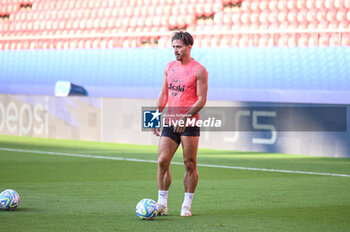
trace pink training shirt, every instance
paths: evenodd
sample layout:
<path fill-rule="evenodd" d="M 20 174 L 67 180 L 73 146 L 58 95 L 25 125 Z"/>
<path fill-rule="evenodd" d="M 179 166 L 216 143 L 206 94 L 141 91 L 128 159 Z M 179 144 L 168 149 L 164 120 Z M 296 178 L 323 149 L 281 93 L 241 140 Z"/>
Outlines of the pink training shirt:
<path fill-rule="evenodd" d="M 189 63 L 183 64 L 179 61 L 175 60 L 168 63 L 166 67 L 167 73 L 168 97 L 168 102 L 167 121 L 170 117 L 173 120 L 177 120 L 181 118 L 183 114 L 189 111 L 198 99 L 197 92 L 197 80 L 196 76 L 199 68 L 203 66 L 200 63 L 193 59 Z M 200 118 L 198 114 L 194 116 L 196 119 Z"/>

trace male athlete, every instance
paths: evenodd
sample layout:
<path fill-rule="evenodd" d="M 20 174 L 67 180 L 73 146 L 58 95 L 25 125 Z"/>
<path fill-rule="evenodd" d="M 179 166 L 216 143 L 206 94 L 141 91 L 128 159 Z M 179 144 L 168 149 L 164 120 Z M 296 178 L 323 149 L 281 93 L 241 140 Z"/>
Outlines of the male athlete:
<path fill-rule="evenodd" d="M 200 131 L 200 127 L 188 126 L 187 121 L 193 122 L 199 118 L 198 112 L 205 106 L 207 98 L 208 80 L 208 74 L 205 67 L 192 58 L 190 54 L 194 40 L 192 36 L 187 32 L 180 31 L 175 33 L 172 38 L 172 45 L 175 54 L 176 60 L 166 64 L 164 81 L 162 87 L 157 103 L 158 109 L 161 113 L 168 103 L 168 108 L 165 121 L 169 124 L 163 127 L 159 143 L 158 152 L 158 171 L 157 175 L 159 215 L 167 215 L 168 211 L 167 204 L 168 192 L 171 182 L 170 163 L 180 143 L 182 144 L 185 169 L 184 183 L 185 195 L 181 210 L 181 216 L 192 216 L 191 209 L 192 199 L 198 182 L 197 163 L 197 154 Z M 153 133 L 158 136 L 160 135 L 160 129 L 154 129 Z"/>

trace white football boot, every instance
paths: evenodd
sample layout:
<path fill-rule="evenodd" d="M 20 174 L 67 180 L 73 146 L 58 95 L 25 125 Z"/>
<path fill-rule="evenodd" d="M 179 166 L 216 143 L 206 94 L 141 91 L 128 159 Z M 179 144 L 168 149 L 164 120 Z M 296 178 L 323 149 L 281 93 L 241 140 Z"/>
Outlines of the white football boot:
<path fill-rule="evenodd" d="M 192 215 L 191 210 L 192 209 L 187 206 L 183 206 L 185 207 L 182 207 L 180 216 L 185 217 L 193 216 Z"/>
<path fill-rule="evenodd" d="M 158 205 L 158 215 L 160 216 L 164 216 L 168 215 L 168 208 L 163 205 L 159 204 Z"/>

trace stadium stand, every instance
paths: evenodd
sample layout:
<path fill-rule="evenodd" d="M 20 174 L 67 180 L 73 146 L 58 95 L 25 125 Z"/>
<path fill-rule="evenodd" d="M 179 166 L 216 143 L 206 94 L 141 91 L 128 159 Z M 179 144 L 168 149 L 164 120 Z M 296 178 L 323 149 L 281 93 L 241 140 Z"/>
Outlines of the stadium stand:
<path fill-rule="evenodd" d="M 126 48 L 141 47 L 168 47 L 169 31 L 178 30 L 188 30 L 194 35 L 200 47 L 235 47 L 256 46 L 260 47 L 283 46 L 350 46 L 350 0 L 134 0 L 130 1 L 114 0 L 68 0 L 64 1 L 56 0 L 0 0 L 0 49 L 5 50 L 32 49 L 66 49 L 89 48 L 105 48 L 122 47 Z"/>
<path fill-rule="evenodd" d="M 348 104 L 349 79 L 350 13 L 350 0 L 129 0 L 0 0 L 0 50 L 0 94 L 31 94 L 52 95 L 54 86 L 57 80 L 66 80 L 86 87 L 90 96 L 109 97 L 138 97 L 154 98 L 161 83 L 165 62 L 173 59 L 173 54 L 166 49 L 151 49 L 169 47 L 169 37 L 173 30 L 189 30 L 195 37 L 194 57 L 206 66 L 211 76 L 209 97 L 216 100 L 249 101 L 295 102 Z"/>

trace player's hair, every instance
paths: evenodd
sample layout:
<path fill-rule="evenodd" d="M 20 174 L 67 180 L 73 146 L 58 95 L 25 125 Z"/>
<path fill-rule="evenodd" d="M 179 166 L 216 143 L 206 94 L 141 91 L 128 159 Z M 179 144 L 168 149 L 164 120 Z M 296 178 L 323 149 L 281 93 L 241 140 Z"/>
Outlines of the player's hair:
<path fill-rule="evenodd" d="M 186 46 L 190 45 L 193 46 L 194 40 L 191 34 L 187 32 L 179 31 L 174 33 L 171 41 L 177 40 L 181 40 Z"/>

